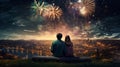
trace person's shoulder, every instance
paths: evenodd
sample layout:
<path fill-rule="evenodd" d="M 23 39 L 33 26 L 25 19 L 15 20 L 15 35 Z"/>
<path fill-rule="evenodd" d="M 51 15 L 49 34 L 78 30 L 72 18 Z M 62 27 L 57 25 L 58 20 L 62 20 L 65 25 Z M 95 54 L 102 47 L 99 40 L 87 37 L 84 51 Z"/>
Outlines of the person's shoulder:
<path fill-rule="evenodd" d="M 65 42 L 61 40 L 62 43 L 66 43 Z"/>
<path fill-rule="evenodd" d="M 68 43 L 72 45 L 73 45 L 73 42 Z"/>
<path fill-rule="evenodd" d="M 57 41 L 55 40 L 51 41 L 53 42 Z"/>
<path fill-rule="evenodd" d="M 65 45 L 65 42 L 63 41 L 60 42 Z"/>
<path fill-rule="evenodd" d="M 53 41 L 51 42 L 53 43 L 57 43 L 59 41 L 55 40 Z"/>
<path fill-rule="evenodd" d="M 70 43 L 73 44 L 73 42 Z"/>

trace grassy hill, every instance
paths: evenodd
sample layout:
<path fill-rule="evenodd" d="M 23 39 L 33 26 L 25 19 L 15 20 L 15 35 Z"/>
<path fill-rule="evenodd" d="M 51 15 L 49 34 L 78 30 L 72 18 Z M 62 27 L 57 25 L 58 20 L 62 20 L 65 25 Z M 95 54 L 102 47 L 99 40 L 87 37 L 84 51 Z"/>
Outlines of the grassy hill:
<path fill-rule="evenodd" d="M 90 62 L 88 63 L 89 62 L 77 63 L 71 63 L 57 62 L 34 62 L 30 60 L 0 60 L 0 67 L 49 67 L 47 66 L 52 67 L 120 67 L 120 64 L 118 63 L 109 62 L 97 61 Z"/>

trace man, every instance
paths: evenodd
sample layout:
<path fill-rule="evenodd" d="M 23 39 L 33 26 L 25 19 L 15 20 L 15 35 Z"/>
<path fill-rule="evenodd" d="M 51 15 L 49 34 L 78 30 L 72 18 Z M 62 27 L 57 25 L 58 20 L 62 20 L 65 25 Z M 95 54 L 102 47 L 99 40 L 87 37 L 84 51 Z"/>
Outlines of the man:
<path fill-rule="evenodd" d="M 66 52 L 66 46 L 64 41 L 63 43 L 62 39 L 61 41 L 62 35 L 63 34 L 59 33 L 56 35 L 57 39 L 57 40 L 52 42 L 51 51 L 53 54 L 53 56 L 58 57 L 64 57 Z"/>

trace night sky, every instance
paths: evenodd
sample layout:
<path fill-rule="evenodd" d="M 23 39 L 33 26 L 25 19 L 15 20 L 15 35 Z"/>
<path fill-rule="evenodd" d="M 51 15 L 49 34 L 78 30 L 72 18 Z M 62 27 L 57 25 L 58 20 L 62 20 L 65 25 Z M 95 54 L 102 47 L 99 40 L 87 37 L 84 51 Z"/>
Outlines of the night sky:
<path fill-rule="evenodd" d="M 41 27 L 44 21 L 41 17 L 39 18 L 34 18 L 34 12 L 31 7 L 34 2 L 34 0 L 0 0 L 0 39 L 22 39 L 21 36 L 22 36 L 24 40 L 24 37 L 34 36 L 38 36 L 41 31 L 40 27 Z M 116 38 L 120 38 L 120 9 L 119 4 L 120 6 L 120 0 L 95 0 L 95 6 L 96 4 L 94 16 L 90 17 L 90 21 L 92 21 L 92 26 L 91 30 L 92 32 L 90 33 L 92 38 L 94 36 L 101 37 L 105 37 Z M 65 6 L 66 0 L 43 0 L 46 2 L 50 4 L 55 3 L 55 5 L 60 7 L 63 11 L 65 14 L 67 11 Z M 71 0 L 74 2 L 77 0 Z M 71 25 L 73 24 L 71 21 Z M 31 40 L 32 37 L 30 37 Z"/>

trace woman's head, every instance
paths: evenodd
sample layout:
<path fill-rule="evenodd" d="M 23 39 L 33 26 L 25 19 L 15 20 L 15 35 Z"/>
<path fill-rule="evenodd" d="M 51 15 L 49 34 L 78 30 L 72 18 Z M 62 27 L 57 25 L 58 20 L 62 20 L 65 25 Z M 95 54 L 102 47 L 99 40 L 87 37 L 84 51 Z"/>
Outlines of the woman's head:
<path fill-rule="evenodd" d="M 68 35 L 66 35 L 65 40 L 65 42 L 71 41 L 70 36 Z"/>

